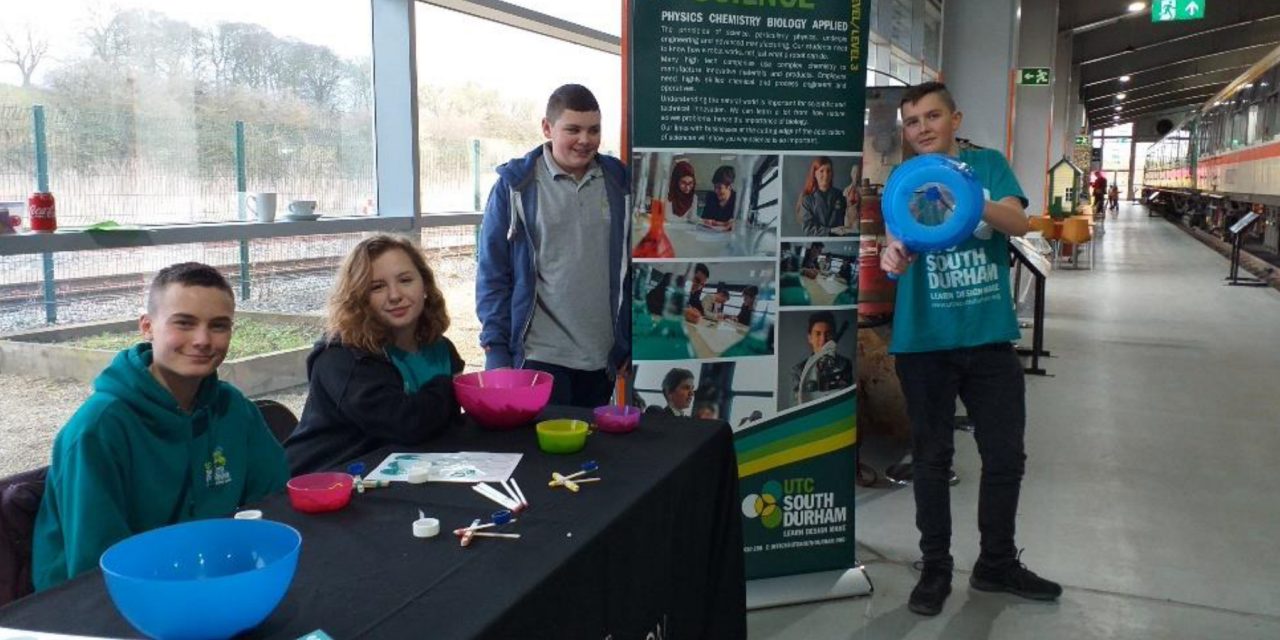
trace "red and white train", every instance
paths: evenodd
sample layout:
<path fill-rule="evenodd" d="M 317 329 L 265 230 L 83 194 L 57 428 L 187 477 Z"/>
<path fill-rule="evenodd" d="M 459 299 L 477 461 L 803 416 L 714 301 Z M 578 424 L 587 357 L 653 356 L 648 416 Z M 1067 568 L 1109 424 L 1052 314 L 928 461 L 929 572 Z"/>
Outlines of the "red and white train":
<path fill-rule="evenodd" d="M 1187 222 L 1220 233 L 1243 214 L 1251 210 L 1262 214 L 1262 221 L 1251 228 L 1249 241 L 1260 243 L 1272 251 L 1280 254 L 1280 47 L 1277 47 L 1152 146 L 1145 157 L 1143 199 L 1174 213 L 1181 214 Z"/>

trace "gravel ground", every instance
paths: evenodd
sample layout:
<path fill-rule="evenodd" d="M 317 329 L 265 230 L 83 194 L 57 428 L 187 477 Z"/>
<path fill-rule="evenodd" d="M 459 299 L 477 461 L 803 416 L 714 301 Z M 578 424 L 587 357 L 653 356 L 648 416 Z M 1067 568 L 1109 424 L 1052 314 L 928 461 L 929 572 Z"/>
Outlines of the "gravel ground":
<path fill-rule="evenodd" d="M 69 380 L 54 380 L 0 372 L 0 449 L 0 477 L 48 463 L 53 437 L 91 392 L 90 384 Z M 471 257 L 445 259 L 432 265 L 445 295 L 452 322 L 447 335 L 458 349 L 470 371 L 483 368 L 483 353 L 478 345 L 479 323 L 474 314 L 474 288 L 475 264 Z M 256 283 L 250 300 L 239 305 L 242 310 L 294 313 L 321 313 L 334 274 L 308 274 L 266 278 Z M 102 296 L 82 299 L 58 305 L 59 324 L 81 323 L 136 316 L 141 302 L 134 296 Z M 37 304 L 21 307 L 0 305 L 0 334 L 43 327 L 43 312 Z M 300 415 L 306 397 L 307 387 L 301 386 L 262 396 L 279 401 Z"/>

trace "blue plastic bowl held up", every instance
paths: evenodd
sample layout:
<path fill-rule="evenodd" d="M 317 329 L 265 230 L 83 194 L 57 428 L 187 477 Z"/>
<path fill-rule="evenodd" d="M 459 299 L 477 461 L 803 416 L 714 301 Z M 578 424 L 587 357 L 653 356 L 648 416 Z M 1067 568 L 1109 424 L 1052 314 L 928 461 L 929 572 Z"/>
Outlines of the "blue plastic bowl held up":
<path fill-rule="evenodd" d="M 295 571 L 302 539 L 298 531 L 286 525 L 266 520 L 217 519 L 188 522 L 144 532 L 116 543 L 101 555 L 100 564 L 109 594 L 121 614 L 144 635 L 161 640 L 229 638 L 257 626 L 275 609 L 288 589 Z"/>
<path fill-rule="evenodd" d="M 889 232 L 913 252 L 934 252 L 952 248 L 969 239 L 980 222 L 985 202 L 983 190 L 969 165 L 942 154 L 927 154 L 910 159 L 895 169 L 888 180 L 883 198 L 883 212 Z M 912 199 L 922 193 L 928 202 L 936 202 L 942 198 L 938 188 L 925 185 L 939 185 L 951 194 L 953 207 L 952 214 L 938 225 L 921 224 L 910 209 Z"/>

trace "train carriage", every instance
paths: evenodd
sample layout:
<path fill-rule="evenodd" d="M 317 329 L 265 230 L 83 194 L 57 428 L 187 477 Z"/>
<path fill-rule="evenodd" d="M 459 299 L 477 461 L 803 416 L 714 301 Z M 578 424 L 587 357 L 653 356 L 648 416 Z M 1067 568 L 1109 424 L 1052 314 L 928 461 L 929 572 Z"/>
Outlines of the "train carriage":
<path fill-rule="evenodd" d="M 1280 47 L 1277 47 L 1193 113 L 1150 148 L 1144 161 L 1143 198 L 1170 213 L 1181 214 L 1187 222 L 1223 235 L 1227 227 L 1246 211 L 1263 212 L 1265 223 L 1251 230 L 1252 240 L 1280 254 Z"/>

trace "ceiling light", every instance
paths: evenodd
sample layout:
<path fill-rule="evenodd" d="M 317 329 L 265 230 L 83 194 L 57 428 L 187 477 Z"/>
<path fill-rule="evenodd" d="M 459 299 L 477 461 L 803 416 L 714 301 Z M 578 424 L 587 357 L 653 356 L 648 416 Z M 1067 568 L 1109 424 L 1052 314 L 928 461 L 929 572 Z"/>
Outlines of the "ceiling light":
<path fill-rule="evenodd" d="M 1118 100 L 1123 100 L 1127 97 L 1125 93 L 1121 92 L 1115 95 L 1115 99 Z"/>
<path fill-rule="evenodd" d="M 1243 88 L 1247 89 L 1253 87 L 1253 85 L 1252 83 L 1248 83 L 1244 85 L 1243 84 Z"/>
<path fill-rule="evenodd" d="M 1130 81 L 1131 80 L 1131 76 L 1127 75 L 1123 75 L 1119 77 L 1119 81 L 1122 83 L 1126 83 Z"/>
<path fill-rule="evenodd" d="M 1122 111 L 1122 106 L 1118 105 L 1114 108 L 1117 112 Z"/>
<path fill-rule="evenodd" d="M 1139 12 L 1146 8 L 1146 4 L 1143 2 L 1134 2 L 1128 5 L 1128 10 L 1131 12 Z"/>

